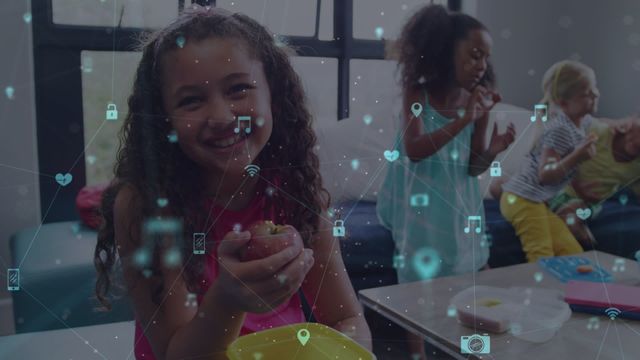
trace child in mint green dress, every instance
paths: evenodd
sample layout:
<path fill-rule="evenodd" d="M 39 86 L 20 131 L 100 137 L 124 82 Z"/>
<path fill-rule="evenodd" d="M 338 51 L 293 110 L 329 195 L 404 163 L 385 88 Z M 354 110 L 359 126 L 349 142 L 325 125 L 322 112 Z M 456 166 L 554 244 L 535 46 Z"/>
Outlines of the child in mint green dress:
<path fill-rule="evenodd" d="M 499 134 L 494 126 L 489 147 L 484 146 L 490 110 L 501 97 L 493 91 L 493 74 L 488 59 L 491 52 L 491 37 L 483 24 L 468 15 L 449 12 L 441 6 L 426 6 L 415 14 L 406 25 L 399 40 L 399 64 L 402 76 L 403 98 L 402 126 L 395 144 L 389 144 L 401 153 L 397 160 L 390 162 L 384 183 L 378 195 L 377 210 L 381 223 L 391 231 L 396 245 L 395 266 L 401 283 L 475 271 L 486 266 L 489 252 L 485 234 L 483 203 L 476 176 L 484 172 L 499 153 L 505 150 L 514 140 L 515 132 L 512 123 L 505 133 Z"/>

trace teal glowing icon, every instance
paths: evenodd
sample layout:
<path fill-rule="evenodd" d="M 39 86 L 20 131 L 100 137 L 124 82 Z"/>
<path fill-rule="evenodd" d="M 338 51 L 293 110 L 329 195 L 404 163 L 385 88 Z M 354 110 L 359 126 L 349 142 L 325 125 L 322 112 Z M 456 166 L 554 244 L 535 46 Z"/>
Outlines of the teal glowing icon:
<path fill-rule="evenodd" d="M 605 310 L 606 315 L 612 320 L 614 320 L 623 312 L 617 308 L 613 307 L 610 307 Z"/>
<path fill-rule="evenodd" d="M 534 277 L 535 281 L 539 283 L 540 282 L 543 280 L 543 274 L 540 272 L 536 272 L 535 274 L 534 272 Z"/>
<path fill-rule="evenodd" d="M 353 159 L 351 162 L 351 168 L 355 171 L 357 171 L 359 167 L 360 163 L 358 159 Z"/>
<path fill-rule="evenodd" d="M 466 110 L 465 109 L 461 107 L 462 108 L 458 108 L 457 113 L 457 114 L 459 118 L 463 118 L 465 116 L 466 112 Z"/>
<path fill-rule="evenodd" d="M 590 208 L 578 208 L 576 211 L 576 216 L 581 219 L 584 220 L 585 220 L 591 216 L 592 212 Z"/>
<path fill-rule="evenodd" d="M 246 134 L 251 134 L 251 117 L 249 116 L 237 116 L 237 124 L 235 128 L 234 129 L 234 133 L 238 134 L 243 127 Z M 246 126 L 242 126 L 243 122 Z"/>
<path fill-rule="evenodd" d="M 625 270 L 625 260 L 621 258 L 616 258 L 614 261 L 614 263 L 612 269 L 613 272 L 624 272 Z"/>
<path fill-rule="evenodd" d="M 29 23 L 32 21 L 32 14 L 29 12 L 23 14 L 23 18 L 24 22 L 28 24 Z"/>
<path fill-rule="evenodd" d="M 460 154 L 459 153 L 458 149 L 453 148 L 455 149 L 451 150 L 450 157 L 451 155 L 452 160 L 456 161 L 457 160 L 458 160 Z"/>
<path fill-rule="evenodd" d="M 393 257 L 393 268 L 396 269 L 400 269 L 404 268 L 406 264 L 404 255 L 400 254 L 396 251 Z"/>
<path fill-rule="evenodd" d="M 598 317 L 591 317 L 588 322 L 587 327 L 588 330 L 598 330 L 600 326 L 600 322 Z"/>
<path fill-rule="evenodd" d="M 475 215 L 477 216 L 468 216 L 467 225 L 464 229 L 464 232 L 468 234 L 471 230 L 471 228 L 475 228 L 475 233 L 480 234 L 482 230 L 482 218 L 483 217 Z"/>
<path fill-rule="evenodd" d="M 619 201 L 621 205 L 625 206 L 628 202 L 629 198 L 627 194 L 621 194 L 619 197 Z"/>
<path fill-rule="evenodd" d="M 456 317 L 457 313 L 457 309 L 454 305 L 450 305 L 447 309 L 447 316 L 450 317 Z"/>
<path fill-rule="evenodd" d="M 177 47 L 183 48 L 186 42 L 186 40 L 184 36 L 181 35 L 176 38 L 176 44 L 179 46 Z"/>
<path fill-rule="evenodd" d="M 8 268 L 7 271 L 7 287 L 8 291 L 18 291 L 20 288 L 20 273 L 18 268 Z"/>
<path fill-rule="evenodd" d="M 368 114 L 367 114 L 363 116 L 363 120 L 366 125 L 370 125 L 371 124 L 373 119 L 372 115 Z"/>
<path fill-rule="evenodd" d="M 413 194 L 410 198 L 410 205 L 413 207 L 427 207 L 429 204 L 429 198 L 428 194 L 424 193 L 421 193 L 417 194 Z"/>
<path fill-rule="evenodd" d="M 96 163 L 97 157 L 94 155 L 87 155 L 86 160 L 89 165 L 92 165 Z"/>
<path fill-rule="evenodd" d="M 640 250 L 639 250 L 635 253 L 635 257 L 636 261 L 640 262 Z"/>
<path fill-rule="evenodd" d="M 300 343 L 304 346 L 306 345 L 310 338 L 310 332 L 306 329 L 300 329 L 297 333 L 297 337 Z"/>
<path fill-rule="evenodd" d="M 245 166 L 245 170 L 250 177 L 253 177 L 260 172 L 260 167 L 256 165 L 252 164 Z"/>
<path fill-rule="evenodd" d="M 164 265 L 170 268 L 177 268 L 181 264 L 182 258 L 179 248 L 178 248 L 174 246 L 165 252 L 164 257 Z"/>
<path fill-rule="evenodd" d="M 493 161 L 490 166 L 490 176 L 493 177 L 501 177 L 502 175 L 501 163 L 498 161 Z"/>
<path fill-rule="evenodd" d="M 205 243 L 205 237 L 206 237 L 205 233 L 193 233 L 193 253 L 196 254 L 205 254 L 206 250 Z"/>
<path fill-rule="evenodd" d="M 171 143 L 177 143 L 178 141 L 178 136 L 174 129 L 172 130 L 167 136 L 168 141 Z"/>
<path fill-rule="evenodd" d="M 382 38 L 384 34 L 384 29 L 381 27 L 376 27 L 375 29 L 375 33 L 376 37 L 378 40 L 382 39 Z"/>
<path fill-rule="evenodd" d="M 106 120 L 114 121 L 118 119 L 118 111 L 116 106 L 114 103 L 110 103 L 107 105 L 106 116 Z"/>
<path fill-rule="evenodd" d="M 423 108 L 421 104 L 417 102 L 411 105 L 411 111 L 416 118 L 419 117 L 423 110 Z"/>
<path fill-rule="evenodd" d="M 158 206 L 162 208 L 167 206 L 168 204 L 168 199 L 166 198 L 157 198 L 156 202 Z"/>
<path fill-rule="evenodd" d="M 344 237 L 345 235 L 346 229 L 344 225 L 344 221 L 342 220 L 336 220 L 334 223 L 333 232 L 333 236 L 336 237 Z"/>
<path fill-rule="evenodd" d="M 414 269 L 419 276 L 422 280 L 426 280 L 434 278 L 438 273 L 440 269 L 441 265 L 441 260 L 439 255 L 437 251 L 432 248 L 426 247 L 418 250 L 413 257 L 412 262 Z"/>
<path fill-rule="evenodd" d="M 534 107 L 534 113 L 530 118 L 531 122 L 535 122 L 539 117 L 542 121 L 542 122 L 546 122 L 548 118 L 547 115 L 547 105 L 545 104 L 536 104 Z"/>
<path fill-rule="evenodd" d="M 392 162 L 398 159 L 399 157 L 399 151 L 397 150 L 389 151 L 391 150 L 385 150 L 384 152 L 384 156 L 387 161 Z"/>
<path fill-rule="evenodd" d="M 460 341 L 460 350 L 461 354 L 490 354 L 490 335 L 481 335 L 475 334 L 470 336 L 461 336 Z"/>
<path fill-rule="evenodd" d="M 84 73 L 91 73 L 93 69 L 93 59 L 89 56 L 83 56 L 82 59 L 82 63 L 81 68 Z"/>
<path fill-rule="evenodd" d="M 141 269 L 142 269 L 146 267 L 150 264 L 151 260 L 151 256 L 150 252 L 147 248 L 143 247 L 141 247 L 136 250 L 133 255 L 133 265 Z"/>
<path fill-rule="evenodd" d="M 15 89 L 11 86 L 7 86 L 5 89 L 5 93 L 7 98 L 10 99 L 14 99 L 14 97 Z"/>
<path fill-rule="evenodd" d="M 55 174 L 55 178 L 56 182 L 62 186 L 66 186 L 72 182 L 73 176 L 69 173 L 64 174 L 60 173 Z"/>

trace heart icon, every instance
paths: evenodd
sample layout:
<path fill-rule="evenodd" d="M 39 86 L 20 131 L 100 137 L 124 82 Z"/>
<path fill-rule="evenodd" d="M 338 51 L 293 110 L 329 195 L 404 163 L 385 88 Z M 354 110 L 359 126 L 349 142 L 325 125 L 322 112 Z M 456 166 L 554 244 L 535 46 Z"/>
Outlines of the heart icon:
<path fill-rule="evenodd" d="M 509 194 L 507 196 L 507 201 L 509 204 L 513 204 L 515 203 L 517 199 L 515 195 Z"/>
<path fill-rule="evenodd" d="M 372 115 L 368 114 L 367 114 L 363 116 L 363 120 L 366 125 L 370 125 L 371 124 L 373 119 Z"/>
<path fill-rule="evenodd" d="M 463 118 L 466 112 L 467 111 L 463 108 L 459 108 L 457 111 L 457 114 L 459 118 Z"/>
<path fill-rule="evenodd" d="M 24 14 L 23 15 L 23 19 L 25 22 L 26 23 L 30 23 L 32 19 L 32 14 L 30 13 L 26 13 Z"/>
<path fill-rule="evenodd" d="M 70 173 L 62 174 L 63 173 L 59 173 L 55 175 L 55 179 L 61 186 L 65 186 L 71 183 L 73 177 L 72 176 Z"/>
<path fill-rule="evenodd" d="M 392 162 L 398 159 L 399 155 L 399 151 L 398 150 L 388 151 L 390 150 L 385 150 L 384 153 L 384 157 L 390 162 Z"/>
<path fill-rule="evenodd" d="M 164 198 L 158 198 L 157 201 L 157 205 L 160 207 L 165 207 L 168 203 L 168 199 Z"/>
<path fill-rule="evenodd" d="M 589 208 L 581 209 L 583 208 L 579 208 L 576 210 L 576 214 L 580 219 L 585 220 L 590 217 L 591 213 L 591 209 Z"/>
<path fill-rule="evenodd" d="M 91 165 L 95 164 L 96 160 L 96 156 L 94 155 L 87 155 L 86 159 L 89 164 Z"/>

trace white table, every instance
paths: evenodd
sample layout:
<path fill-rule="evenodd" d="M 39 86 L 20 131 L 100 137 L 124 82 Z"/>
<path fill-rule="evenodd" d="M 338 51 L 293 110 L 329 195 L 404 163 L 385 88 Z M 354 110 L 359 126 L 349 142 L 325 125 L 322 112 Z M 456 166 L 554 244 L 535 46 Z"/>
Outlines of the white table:
<path fill-rule="evenodd" d="M 134 321 L 90 326 L 29 333 L 0 337 L 0 358 L 9 360 L 18 359 L 39 360 L 37 359 L 66 360 L 114 359 L 125 360 L 130 354 L 130 359 L 135 359 L 132 351 L 134 339 Z"/>
<path fill-rule="evenodd" d="M 481 355 L 464 355 L 460 353 L 460 337 L 474 334 L 474 330 L 460 325 L 456 318 L 447 316 L 447 310 L 451 298 L 460 291 L 475 284 L 508 288 L 513 286 L 536 287 L 562 290 L 565 286 L 561 282 L 535 264 L 523 264 L 458 276 L 438 278 L 427 282 L 417 282 L 364 290 L 359 292 L 362 303 L 410 331 L 417 334 L 455 358 L 510 359 L 554 360 L 559 359 L 616 359 L 640 359 L 640 321 L 619 318 L 612 320 L 603 316 L 598 317 L 600 322 L 598 329 L 588 330 L 587 326 L 592 315 L 579 313 L 573 313 L 571 317 L 551 340 L 541 344 L 531 343 L 515 338 L 508 332 L 501 334 L 490 334 L 491 349 L 489 354 Z M 626 258 L 625 272 L 613 272 L 612 267 L 616 257 L 602 252 L 590 251 L 582 255 L 614 275 L 614 282 L 632 285 L 640 284 L 640 272 L 638 264 Z M 537 272 L 542 272 L 544 276 L 541 282 L 536 282 L 533 274 Z"/>

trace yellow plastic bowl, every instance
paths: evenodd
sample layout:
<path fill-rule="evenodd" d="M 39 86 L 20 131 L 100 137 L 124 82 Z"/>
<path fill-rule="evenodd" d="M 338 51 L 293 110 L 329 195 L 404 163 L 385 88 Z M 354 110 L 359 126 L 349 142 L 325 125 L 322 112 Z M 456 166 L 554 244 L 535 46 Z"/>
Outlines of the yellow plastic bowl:
<path fill-rule="evenodd" d="M 273 360 L 288 359 L 313 360 L 317 359 L 350 360 L 376 360 L 376 356 L 345 335 L 327 326 L 316 323 L 300 323 L 257 332 L 240 337 L 233 342 L 227 350 L 227 357 L 232 360 Z M 310 335 L 304 346 L 298 339 L 297 334 L 300 329 L 307 329 Z"/>

